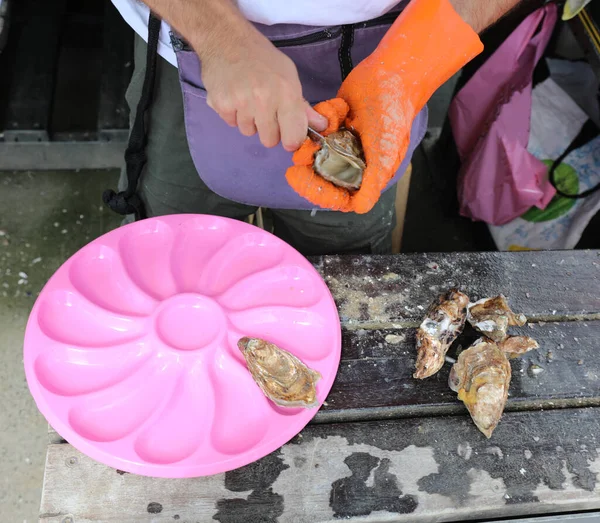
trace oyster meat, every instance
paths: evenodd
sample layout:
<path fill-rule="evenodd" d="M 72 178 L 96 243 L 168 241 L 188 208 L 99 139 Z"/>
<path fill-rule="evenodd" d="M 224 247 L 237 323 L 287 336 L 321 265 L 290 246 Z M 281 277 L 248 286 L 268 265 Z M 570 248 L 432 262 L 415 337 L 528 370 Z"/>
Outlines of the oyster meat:
<path fill-rule="evenodd" d="M 531 350 L 539 348 L 539 344 L 533 338 L 526 336 L 509 336 L 504 341 L 499 344 L 499 348 L 506 354 L 508 358 L 513 359 L 522 355 Z"/>
<path fill-rule="evenodd" d="M 506 355 L 493 341 L 482 338 L 460 354 L 457 362 L 453 365 L 449 379 L 449 385 L 451 389 L 458 393 L 458 399 L 462 401 L 468 410 L 472 419 L 477 427 L 489 439 L 500 420 L 506 403 L 511 376 L 511 367 Z"/>
<path fill-rule="evenodd" d="M 315 155 L 314 170 L 325 179 L 338 186 L 353 190 L 359 189 L 362 182 L 363 171 L 366 167 L 363 158 L 363 152 L 358 138 L 349 130 L 343 129 L 332 133 L 325 137 L 320 149 Z"/>
<path fill-rule="evenodd" d="M 498 343 L 506 339 L 507 335 L 507 330 L 509 326 L 522 326 L 526 323 L 527 319 L 523 314 L 515 314 L 510 308 L 505 297 L 502 295 L 492 298 L 486 298 L 469 305 L 467 319 L 470 324 L 479 332 L 485 336 Z"/>
<path fill-rule="evenodd" d="M 467 314 L 467 309 L 469 297 L 455 289 L 440 296 L 430 307 L 424 320 L 417 331 L 416 337 L 417 357 L 414 378 L 423 379 L 431 376 L 438 372 L 444 364 L 446 352 L 452 343 L 463 330 Z"/>
<path fill-rule="evenodd" d="M 282 407 L 301 407 L 310 408 L 317 407 L 319 404 L 316 392 L 316 383 L 322 377 L 319 373 L 309 368 L 295 356 L 271 343 L 261 339 L 245 337 L 238 341 L 238 347 L 244 356 L 249 370 L 253 378 L 265 395 L 275 404 Z"/>

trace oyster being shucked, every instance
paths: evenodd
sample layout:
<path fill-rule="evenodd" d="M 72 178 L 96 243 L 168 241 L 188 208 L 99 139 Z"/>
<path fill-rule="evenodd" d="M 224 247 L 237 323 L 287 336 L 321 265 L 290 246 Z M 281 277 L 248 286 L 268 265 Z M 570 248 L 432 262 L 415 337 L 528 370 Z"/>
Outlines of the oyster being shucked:
<path fill-rule="evenodd" d="M 329 134 L 325 139 L 319 151 L 315 154 L 314 169 L 321 176 L 335 185 L 354 190 L 358 189 L 361 185 L 363 172 L 366 167 L 363 158 L 363 152 L 359 140 L 350 130 L 344 129 Z"/>
<path fill-rule="evenodd" d="M 238 347 L 244 356 L 249 370 L 253 378 L 266 396 L 277 405 L 284 407 L 300 407 L 311 408 L 319 405 L 316 393 L 316 382 L 322 377 L 319 373 L 309 368 L 295 356 L 271 343 L 260 339 L 244 337 L 238 341 Z"/>
<path fill-rule="evenodd" d="M 464 403 L 477 427 L 486 437 L 490 438 L 502 415 L 508 395 L 508 391 L 511 377 L 511 367 L 505 354 L 495 342 L 481 338 L 460 354 L 458 360 L 453 366 L 449 378 L 449 385 L 451 389 L 458 393 L 458 399 Z"/>
<path fill-rule="evenodd" d="M 479 332 L 494 341 L 500 343 L 507 337 L 507 328 L 510 326 L 521 326 L 525 324 L 528 319 L 523 315 L 513 313 L 508 304 L 506 298 L 502 295 L 492 298 L 487 298 L 480 300 L 473 304 L 469 305 L 467 318 L 469 323 Z"/>
<path fill-rule="evenodd" d="M 452 290 L 440 296 L 430 307 L 424 320 L 417 331 L 416 337 L 417 357 L 414 378 L 423 379 L 431 376 L 439 371 L 444 364 L 446 352 L 453 342 L 462 331 L 464 327 L 469 299 L 466 295 L 457 290 Z"/>
<path fill-rule="evenodd" d="M 531 350 L 539 348 L 539 344 L 533 338 L 526 336 L 509 336 L 504 341 L 499 344 L 499 348 L 506 354 L 508 358 L 513 359 L 522 355 Z"/>

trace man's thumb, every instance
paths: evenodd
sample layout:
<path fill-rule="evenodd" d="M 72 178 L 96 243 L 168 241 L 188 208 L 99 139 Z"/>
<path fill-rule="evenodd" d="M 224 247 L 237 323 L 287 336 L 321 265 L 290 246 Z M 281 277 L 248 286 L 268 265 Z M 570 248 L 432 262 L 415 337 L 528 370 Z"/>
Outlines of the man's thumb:
<path fill-rule="evenodd" d="M 308 104 L 306 112 L 308 120 L 308 125 L 315 130 L 321 132 L 328 128 L 329 123 L 326 117 L 323 116 L 316 111 Z"/>

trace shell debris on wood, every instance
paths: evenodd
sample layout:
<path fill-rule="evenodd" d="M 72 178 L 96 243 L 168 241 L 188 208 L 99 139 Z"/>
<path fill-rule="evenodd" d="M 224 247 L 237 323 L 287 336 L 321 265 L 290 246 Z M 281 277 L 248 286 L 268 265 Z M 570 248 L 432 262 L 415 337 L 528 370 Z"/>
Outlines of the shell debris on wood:
<path fill-rule="evenodd" d="M 509 326 L 522 326 L 527 322 L 527 318 L 521 314 L 515 314 L 510 308 L 504 295 L 500 295 L 492 298 L 485 298 L 469 305 L 468 308 L 467 320 L 476 330 L 488 338 L 498 343 L 503 341 L 507 336 L 507 330 Z"/>
<path fill-rule="evenodd" d="M 254 338 L 244 337 L 238 341 L 238 347 L 244 356 L 248 368 L 254 380 L 266 396 L 275 404 L 282 407 L 296 407 L 313 408 L 319 405 L 316 390 L 316 384 L 321 377 L 320 373 L 307 367 L 302 361 L 292 354 L 265 340 Z"/>
<path fill-rule="evenodd" d="M 458 399 L 462 401 L 468 410 L 472 419 L 477 427 L 486 437 L 490 438 L 502 415 L 507 400 L 509 386 L 511 378 L 511 367 L 506 355 L 495 342 L 481 337 L 470 347 L 461 353 L 456 364 L 453 365 L 449 378 L 449 385 L 451 389 L 458 393 Z"/>
<path fill-rule="evenodd" d="M 442 295 L 430 306 L 426 316 L 417 331 L 416 339 L 417 355 L 414 378 L 423 379 L 432 376 L 441 369 L 445 361 L 445 357 L 449 347 L 463 330 L 467 314 L 467 307 L 470 299 L 456 288 Z"/>
<path fill-rule="evenodd" d="M 366 167 L 363 158 L 363 151 L 358 137 L 351 131 L 347 129 L 342 129 L 326 136 L 319 151 L 315 154 L 314 169 L 321 176 L 335 185 L 351 190 L 355 190 L 361 187 L 363 173 Z"/>

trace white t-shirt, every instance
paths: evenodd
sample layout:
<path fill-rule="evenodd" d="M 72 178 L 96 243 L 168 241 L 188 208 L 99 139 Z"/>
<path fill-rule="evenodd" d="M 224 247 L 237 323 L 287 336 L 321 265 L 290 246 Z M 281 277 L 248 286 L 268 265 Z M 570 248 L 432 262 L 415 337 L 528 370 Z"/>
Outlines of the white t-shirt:
<path fill-rule="evenodd" d="M 237 4 L 241 11 L 249 21 L 269 25 L 281 23 L 321 26 L 331 26 L 363 22 L 380 16 L 391 10 L 401 0 L 238 0 Z M 139 0 L 111 0 L 125 20 L 143 39 L 147 41 L 147 24 L 149 13 L 148 7 Z M 169 35 L 170 27 L 164 21 L 162 24 L 158 49 L 160 55 L 176 67 L 177 65 L 175 54 L 172 48 Z"/>

